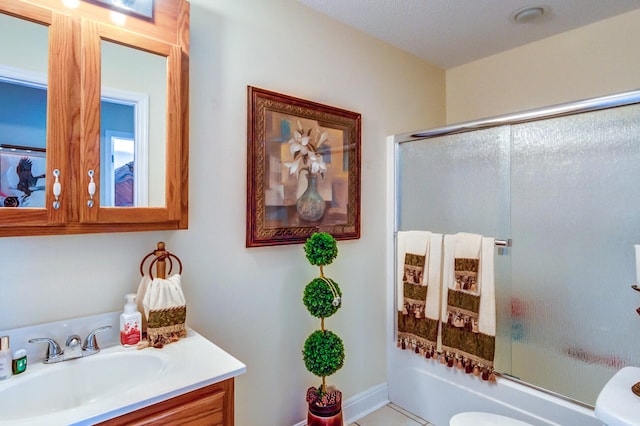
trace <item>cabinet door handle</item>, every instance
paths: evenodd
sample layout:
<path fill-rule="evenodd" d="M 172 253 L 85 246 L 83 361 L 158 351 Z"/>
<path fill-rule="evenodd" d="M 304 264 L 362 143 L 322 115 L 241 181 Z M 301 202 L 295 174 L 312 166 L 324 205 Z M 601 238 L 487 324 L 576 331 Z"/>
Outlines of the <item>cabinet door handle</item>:
<path fill-rule="evenodd" d="M 60 198 L 61 190 L 61 184 L 59 180 L 60 173 L 59 169 L 54 169 L 53 171 L 53 175 L 55 179 L 53 186 L 53 193 L 54 197 L 53 206 L 54 209 L 59 209 L 60 205 L 59 196 Z"/>
<path fill-rule="evenodd" d="M 94 202 L 93 198 L 95 194 L 96 190 L 96 184 L 94 180 L 94 170 L 89 170 L 88 173 L 89 178 L 90 176 L 90 181 L 88 185 L 89 200 L 87 201 L 87 205 L 89 208 L 93 208 Z"/>

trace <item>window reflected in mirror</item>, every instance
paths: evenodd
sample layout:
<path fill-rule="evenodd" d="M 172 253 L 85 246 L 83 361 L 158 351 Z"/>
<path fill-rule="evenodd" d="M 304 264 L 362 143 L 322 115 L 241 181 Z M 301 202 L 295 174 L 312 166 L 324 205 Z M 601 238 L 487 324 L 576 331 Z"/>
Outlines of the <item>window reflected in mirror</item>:
<path fill-rule="evenodd" d="M 162 56 L 107 41 L 101 41 L 101 119 L 100 123 L 101 141 L 101 149 L 100 201 L 102 206 L 115 207 L 164 207 L 166 203 L 165 191 L 166 149 L 167 75 L 167 58 Z"/>
<path fill-rule="evenodd" d="M 135 139 L 130 135 L 116 136 L 112 134 L 110 144 L 113 151 L 114 181 L 114 192 L 113 206 L 135 206 L 135 197 L 133 181 Z"/>
<path fill-rule="evenodd" d="M 43 208 L 45 204 L 47 88 L 48 46 L 48 30 L 46 26 L 0 13 L 0 37 L 7 42 L 0 43 L 0 207 L 20 207 Z"/>

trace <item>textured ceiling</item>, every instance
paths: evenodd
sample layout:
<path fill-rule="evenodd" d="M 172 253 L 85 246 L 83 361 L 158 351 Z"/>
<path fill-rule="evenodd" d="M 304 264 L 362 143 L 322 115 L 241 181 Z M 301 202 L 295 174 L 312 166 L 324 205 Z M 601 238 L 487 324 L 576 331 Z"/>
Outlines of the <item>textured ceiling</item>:
<path fill-rule="evenodd" d="M 349 25 L 446 69 L 513 48 L 623 13 L 640 8 L 640 0 L 544 0 L 540 3 L 521 0 L 297 0 L 304 4 Z M 542 17 L 528 23 L 515 23 L 512 18 L 514 12 L 529 6 L 541 6 L 546 10 Z"/>

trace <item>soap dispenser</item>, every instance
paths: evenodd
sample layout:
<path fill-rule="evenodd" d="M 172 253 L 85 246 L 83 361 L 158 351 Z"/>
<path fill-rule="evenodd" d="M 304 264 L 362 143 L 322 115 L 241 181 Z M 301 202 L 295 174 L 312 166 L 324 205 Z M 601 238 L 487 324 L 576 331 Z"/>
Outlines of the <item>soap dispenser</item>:
<path fill-rule="evenodd" d="M 2 336 L 0 339 L 0 380 L 9 378 L 12 374 L 12 353 L 9 346 L 9 336 Z"/>
<path fill-rule="evenodd" d="M 125 296 L 124 312 L 120 315 L 120 341 L 123 346 L 135 346 L 141 341 L 141 315 L 137 308 L 137 305 L 135 301 L 137 295 L 132 293 Z"/>

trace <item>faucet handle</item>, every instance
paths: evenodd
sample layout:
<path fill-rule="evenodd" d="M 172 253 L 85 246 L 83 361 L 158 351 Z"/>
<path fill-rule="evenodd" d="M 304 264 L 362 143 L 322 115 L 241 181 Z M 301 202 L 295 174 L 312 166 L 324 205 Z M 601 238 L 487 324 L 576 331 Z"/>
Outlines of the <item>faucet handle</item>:
<path fill-rule="evenodd" d="M 111 324 L 106 326 L 100 327 L 92 331 L 88 334 L 82 347 L 83 354 L 86 356 L 98 353 L 100 350 L 95 335 L 100 332 L 105 331 L 112 328 Z"/>
<path fill-rule="evenodd" d="M 48 343 L 47 353 L 43 361 L 46 364 L 58 362 L 64 360 L 63 355 L 64 353 L 59 344 L 55 340 L 48 338 L 34 338 L 27 341 L 30 343 Z"/>

